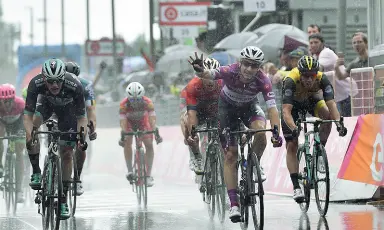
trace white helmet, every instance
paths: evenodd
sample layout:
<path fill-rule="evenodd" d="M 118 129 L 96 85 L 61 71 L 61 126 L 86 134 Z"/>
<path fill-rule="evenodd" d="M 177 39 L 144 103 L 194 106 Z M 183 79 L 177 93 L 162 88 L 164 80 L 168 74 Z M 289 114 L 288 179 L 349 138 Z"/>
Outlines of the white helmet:
<path fill-rule="evenodd" d="M 132 82 L 127 86 L 125 92 L 126 90 L 127 97 L 130 99 L 138 99 L 143 97 L 145 93 L 145 89 L 144 88 L 140 83 L 136 82 Z"/>
<path fill-rule="evenodd" d="M 219 68 L 220 66 L 220 64 L 216 59 L 212 58 L 205 58 L 204 62 L 203 63 L 204 67 L 206 70 Z"/>
<path fill-rule="evenodd" d="M 241 58 L 243 58 L 255 61 L 260 63 L 264 61 L 264 55 L 263 51 L 259 48 L 254 46 L 247 46 L 240 52 Z"/>

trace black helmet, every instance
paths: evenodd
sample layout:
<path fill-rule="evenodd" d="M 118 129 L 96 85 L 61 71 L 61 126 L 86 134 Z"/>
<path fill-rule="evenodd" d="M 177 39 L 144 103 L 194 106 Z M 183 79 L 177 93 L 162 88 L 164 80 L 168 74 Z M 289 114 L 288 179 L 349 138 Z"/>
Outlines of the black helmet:
<path fill-rule="evenodd" d="M 305 55 L 300 58 L 298 62 L 298 71 L 299 69 L 300 73 L 311 72 L 317 73 L 319 70 L 320 66 L 318 60 L 310 56 Z"/>
<path fill-rule="evenodd" d="M 74 62 L 66 62 L 66 71 L 70 73 L 75 74 L 77 76 L 79 76 L 80 72 L 80 68 L 78 64 Z"/>

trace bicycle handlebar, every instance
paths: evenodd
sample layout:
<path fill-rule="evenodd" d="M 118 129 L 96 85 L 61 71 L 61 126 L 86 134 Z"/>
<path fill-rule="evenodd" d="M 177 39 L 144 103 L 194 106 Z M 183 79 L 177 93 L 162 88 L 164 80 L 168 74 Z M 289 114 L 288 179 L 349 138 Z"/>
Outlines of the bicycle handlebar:
<path fill-rule="evenodd" d="M 277 139 L 279 136 L 279 132 L 278 127 L 277 125 L 273 125 L 275 126 L 271 129 L 261 129 L 257 130 L 251 129 L 240 131 L 232 131 L 228 133 L 233 134 L 247 134 L 251 135 L 262 132 L 268 132 L 268 131 L 272 132 L 273 137 Z"/>
<path fill-rule="evenodd" d="M 25 139 L 26 137 L 25 136 L 21 136 L 11 135 L 12 136 L 0 137 L 0 140 L 8 140 L 21 139 Z"/>
<path fill-rule="evenodd" d="M 157 128 L 156 130 L 148 131 L 139 131 L 141 130 L 137 131 L 127 132 L 122 131 L 121 134 L 121 139 L 122 139 L 126 136 L 137 136 L 135 135 L 139 136 L 147 134 L 154 134 L 158 136 L 159 135 L 159 131 Z"/>
<path fill-rule="evenodd" d="M 37 131 L 37 129 L 35 126 L 32 131 L 32 142 L 33 142 L 37 141 L 35 140 L 36 136 L 41 134 L 45 134 L 53 136 L 59 137 L 63 135 L 70 134 L 79 135 L 78 141 L 82 144 L 85 144 L 84 131 L 84 127 L 82 127 L 80 128 L 80 132 L 63 132 L 58 130 L 50 131 Z"/>
<path fill-rule="evenodd" d="M 302 128 L 301 129 L 301 124 L 312 124 L 316 127 L 324 123 L 335 123 L 338 131 L 341 136 L 345 136 L 347 131 L 344 125 L 344 119 L 341 115 L 339 120 L 328 120 L 318 119 L 311 121 L 304 120 L 300 118 L 296 121 L 296 126 L 298 127 L 298 131 L 300 132 Z"/>
<path fill-rule="evenodd" d="M 207 132 L 211 132 L 218 131 L 218 128 L 209 128 L 197 129 L 196 126 L 193 125 L 191 131 L 191 135 L 193 139 L 195 137 L 197 133 Z"/>

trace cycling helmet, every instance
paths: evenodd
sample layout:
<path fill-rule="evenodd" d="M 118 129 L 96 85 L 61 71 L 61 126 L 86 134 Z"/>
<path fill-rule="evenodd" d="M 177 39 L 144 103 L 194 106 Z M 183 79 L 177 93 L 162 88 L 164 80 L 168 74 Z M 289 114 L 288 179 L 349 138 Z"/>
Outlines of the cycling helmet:
<path fill-rule="evenodd" d="M 15 98 L 15 87 L 11 84 L 7 84 L 9 83 L 5 84 L 4 84 L 0 86 L 0 99 L 11 99 Z"/>
<path fill-rule="evenodd" d="M 259 48 L 254 46 L 247 46 L 242 50 L 240 54 L 241 58 L 248 59 L 256 62 L 261 63 L 264 61 L 264 55 L 263 51 Z"/>
<path fill-rule="evenodd" d="M 66 72 L 67 72 L 77 75 L 75 76 L 79 76 L 80 72 L 80 66 L 75 62 L 66 62 L 65 65 L 66 69 L 65 67 Z"/>
<path fill-rule="evenodd" d="M 50 79 L 59 81 L 63 81 L 66 72 L 65 69 L 65 65 L 63 61 L 59 59 L 53 58 L 44 62 L 42 69 L 42 73 L 45 77 L 46 79 Z"/>
<path fill-rule="evenodd" d="M 317 73 L 319 70 L 320 66 L 318 60 L 310 56 L 305 55 L 300 58 L 298 62 L 298 69 L 300 73 L 311 72 Z"/>
<path fill-rule="evenodd" d="M 212 58 L 205 58 L 205 59 L 203 63 L 205 69 L 207 70 L 211 69 L 215 69 L 221 66 L 220 65 L 220 64 L 216 59 Z"/>
<path fill-rule="evenodd" d="M 143 86 L 140 83 L 136 82 L 132 82 L 127 86 L 125 92 L 126 90 L 127 97 L 130 99 L 140 99 L 144 96 L 145 92 L 145 90 Z"/>

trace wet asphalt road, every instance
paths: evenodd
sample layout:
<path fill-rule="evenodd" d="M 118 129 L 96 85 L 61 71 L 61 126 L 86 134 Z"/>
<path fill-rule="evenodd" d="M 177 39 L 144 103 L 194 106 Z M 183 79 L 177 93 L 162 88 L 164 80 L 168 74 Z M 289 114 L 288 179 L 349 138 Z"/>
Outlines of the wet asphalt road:
<path fill-rule="evenodd" d="M 122 149 L 115 147 L 111 148 L 100 142 L 94 144 L 91 166 L 86 169 L 83 176 L 85 193 L 79 198 L 76 217 L 62 222 L 61 229 L 82 230 L 113 230 L 118 229 L 157 230 L 220 230 L 231 230 L 240 229 L 240 225 L 231 223 L 228 218 L 223 225 L 217 221 L 210 221 L 207 210 L 195 185 L 189 184 L 177 184 L 170 181 L 155 179 L 155 186 L 149 189 L 148 209 L 138 207 L 136 197 L 124 176 L 124 167 Z M 353 205 L 331 204 L 326 219 L 320 219 L 314 202 L 312 203 L 307 215 L 303 215 L 298 206 L 291 198 L 268 195 L 265 198 L 265 229 L 282 229 L 286 230 L 309 229 L 334 229 L 357 230 L 384 229 L 384 211 L 368 205 Z M 17 216 L 9 217 L 5 214 L 4 201 L 0 195 L 0 229 L 13 230 L 31 230 L 42 229 L 41 218 L 37 212 L 37 206 L 28 202 L 18 206 Z M 113 145 L 118 136 L 111 138 L 110 132 L 103 133 L 100 129 L 98 140 L 109 140 Z M 109 154 L 105 155 L 105 148 L 109 148 Z"/>

